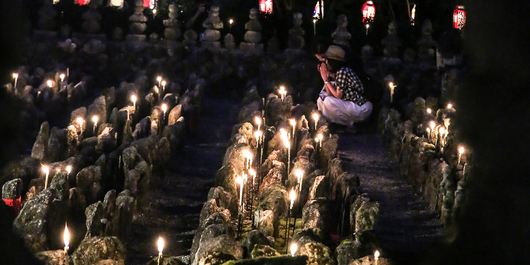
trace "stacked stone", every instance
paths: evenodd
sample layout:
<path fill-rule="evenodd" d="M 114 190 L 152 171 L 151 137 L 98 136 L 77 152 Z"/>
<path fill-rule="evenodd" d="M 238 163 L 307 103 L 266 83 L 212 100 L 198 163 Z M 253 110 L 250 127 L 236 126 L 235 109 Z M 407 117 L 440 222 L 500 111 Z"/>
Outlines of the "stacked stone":
<path fill-rule="evenodd" d="M 34 31 L 35 37 L 40 38 L 56 38 L 58 34 L 56 30 L 57 30 L 57 12 L 53 4 L 53 0 L 45 0 L 42 7 L 38 12 L 37 30 Z"/>
<path fill-rule="evenodd" d="M 213 48 L 217 49 L 220 48 L 220 42 L 221 34 L 219 30 L 223 28 L 224 24 L 219 17 L 219 6 L 211 6 L 208 17 L 202 24 L 205 29 L 204 34 L 204 38 L 201 45 L 206 48 Z"/>
<path fill-rule="evenodd" d="M 145 41 L 146 35 L 141 34 L 147 29 L 146 21 L 147 23 L 147 17 L 143 14 L 144 8 L 142 0 L 137 0 L 135 3 L 135 12 L 128 18 L 131 23 L 129 29 L 129 33 L 126 37 L 127 41 L 131 41 L 138 42 Z"/>
<path fill-rule="evenodd" d="M 302 20 L 303 15 L 301 13 L 297 12 L 293 14 L 293 26 L 289 31 L 288 45 L 289 49 L 297 50 L 301 49 L 305 46 L 305 42 L 304 38 L 305 32 L 301 26 L 303 21 Z"/>
<path fill-rule="evenodd" d="M 261 33 L 262 27 L 258 19 L 258 12 L 259 12 L 257 8 L 251 8 L 249 16 L 250 20 L 245 24 L 245 28 L 247 31 L 244 36 L 245 42 L 240 43 L 240 49 L 247 52 L 259 54 L 263 52 L 263 44 L 260 43 L 262 37 Z"/>
<path fill-rule="evenodd" d="M 337 21 L 337 29 L 333 32 L 331 36 L 333 39 L 333 43 L 347 47 L 351 47 L 350 46 L 349 42 L 351 38 L 351 34 L 347 31 L 346 26 L 347 28 L 348 22 L 347 17 L 343 14 L 342 14 L 338 16 Z"/>
<path fill-rule="evenodd" d="M 168 9 L 169 13 L 169 15 L 168 13 L 169 18 L 163 21 L 164 26 L 166 27 L 164 31 L 164 35 L 167 40 L 171 41 L 175 41 L 179 39 L 181 35 L 181 32 L 179 28 L 180 24 L 177 18 L 179 10 L 178 9 L 177 4 L 174 3 L 170 4 Z"/>

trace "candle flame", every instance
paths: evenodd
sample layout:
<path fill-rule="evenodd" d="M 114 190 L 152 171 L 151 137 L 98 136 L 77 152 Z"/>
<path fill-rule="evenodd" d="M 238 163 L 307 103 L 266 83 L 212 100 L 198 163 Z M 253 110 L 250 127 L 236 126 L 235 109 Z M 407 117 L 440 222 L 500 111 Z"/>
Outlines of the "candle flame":
<path fill-rule="evenodd" d="M 461 156 L 464 152 L 464 146 L 459 146 L 458 151 Z"/>
<path fill-rule="evenodd" d="M 157 245 L 159 253 L 160 254 L 162 254 L 164 246 L 164 241 L 162 237 L 159 237 L 158 240 Z"/>
<path fill-rule="evenodd" d="M 295 256 L 294 255 L 296 252 L 298 248 L 298 245 L 296 243 L 292 243 L 290 246 L 290 250 L 291 256 Z"/>
<path fill-rule="evenodd" d="M 14 79 L 17 79 L 19 75 L 17 74 L 19 73 L 13 73 L 12 76 Z"/>
<path fill-rule="evenodd" d="M 164 105 L 163 103 L 161 107 L 165 115 L 165 111 L 166 112 L 168 107 L 167 104 L 164 103 Z"/>
<path fill-rule="evenodd" d="M 369 28 L 369 24 L 366 24 L 366 28 L 368 29 Z"/>
<path fill-rule="evenodd" d="M 429 108 L 428 109 L 427 107 L 426 112 L 430 114 L 432 113 L 432 110 Z"/>
<path fill-rule="evenodd" d="M 442 125 L 439 129 L 439 133 L 442 137 L 445 133 L 445 129 Z"/>
<path fill-rule="evenodd" d="M 313 120 L 315 120 L 315 122 L 319 120 L 319 114 L 317 113 L 313 113 L 312 116 Z"/>
<path fill-rule="evenodd" d="M 280 94 L 286 94 L 286 91 L 284 86 L 280 86 L 279 91 Z"/>
<path fill-rule="evenodd" d="M 162 80 L 161 83 L 162 86 L 165 86 L 166 85 L 166 81 L 164 80 Z"/>
<path fill-rule="evenodd" d="M 234 20 L 232 19 L 230 19 L 229 22 L 230 25 L 233 24 Z"/>
<path fill-rule="evenodd" d="M 393 82 L 389 82 L 389 87 L 391 88 L 395 87 L 394 86 Z"/>
<path fill-rule="evenodd" d="M 156 80 L 159 82 L 163 81 L 162 80 L 162 77 L 161 76 L 157 76 Z"/>
<path fill-rule="evenodd" d="M 295 176 L 299 177 L 303 177 L 304 173 L 303 170 L 299 169 L 298 168 L 295 172 Z"/>
<path fill-rule="evenodd" d="M 256 171 L 254 169 L 250 168 L 248 171 L 249 174 L 254 177 L 256 176 Z"/>
<path fill-rule="evenodd" d="M 239 176 L 236 178 L 236 183 L 242 185 L 243 183 L 243 178 Z"/>
<path fill-rule="evenodd" d="M 66 168 L 67 173 L 70 174 L 72 169 L 72 166 L 71 165 L 67 165 Z"/>
<path fill-rule="evenodd" d="M 79 116 L 76 120 L 80 127 L 82 127 L 83 123 L 84 123 L 84 119 L 80 117 Z"/>
<path fill-rule="evenodd" d="M 257 131 L 254 133 L 254 137 L 255 136 L 258 141 L 262 136 L 263 135 L 261 131 Z"/>
<path fill-rule="evenodd" d="M 448 109 L 453 108 L 453 106 L 450 102 L 448 105 L 447 103 L 447 107 Z"/>
<path fill-rule="evenodd" d="M 295 199 L 296 201 L 296 196 L 297 196 L 295 191 L 294 188 L 292 188 L 289 194 L 289 199 L 290 197 L 291 205 L 294 201 Z"/>
<path fill-rule="evenodd" d="M 296 121 L 293 117 L 292 119 L 289 119 L 290 124 L 293 128 L 294 127 L 296 126 Z"/>
<path fill-rule="evenodd" d="M 374 256 L 375 260 L 379 260 L 378 259 L 380 255 L 380 253 L 377 249 L 374 253 Z"/>
<path fill-rule="evenodd" d="M 318 21 L 317 20 L 316 18 L 313 18 L 313 22 L 314 24 Z"/>
<path fill-rule="evenodd" d="M 99 119 L 97 115 L 93 115 L 95 116 L 92 116 L 92 120 L 94 124 L 98 124 L 97 123 Z"/>
<path fill-rule="evenodd" d="M 45 174 L 48 175 L 49 173 L 49 167 L 46 165 L 40 164 L 42 165 L 42 169 Z"/>
<path fill-rule="evenodd" d="M 259 116 L 255 116 L 254 120 L 255 118 L 255 122 L 257 125 L 261 125 L 261 118 Z"/>
<path fill-rule="evenodd" d="M 317 136 L 320 142 L 321 141 L 323 140 L 323 135 L 320 133 L 321 134 L 317 134 L 319 135 Z"/>
<path fill-rule="evenodd" d="M 284 145 L 288 148 L 290 148 L 290 141 L 286 139 L 284 139 Z"/>
<path fill-rule="evenodd" d="M 64 241 L 64 243 L 65 247 L 69 247 L 70 235 L 67 225 L 65 223 L 65 228 L 63 237 Z"/>
<path fill-rule="evenodd" d="M 432 131 L 434 131 L 435 126 L 436 128 L 436 123 L 434 121 L 430 121 L 430 126 Z"/>
<path fill-rule="evenodd" d="M 53 85 L 53 81 L 51 80 L 47 80 L 47 85 L 48 87 L 52 87 Z"/>
<path fill-rule="evenodd" d="M 65 74 L 63 73 L 61 73 L 60 76 L 61 81 L 63 81 L 65 77 Z"/>
<path fill-rule="evenodd" d="M 136 95 L 132 94 L 134 95 L 131 95 L 131 100 L 134 104 L 137 100 L 137 99 Z"/>

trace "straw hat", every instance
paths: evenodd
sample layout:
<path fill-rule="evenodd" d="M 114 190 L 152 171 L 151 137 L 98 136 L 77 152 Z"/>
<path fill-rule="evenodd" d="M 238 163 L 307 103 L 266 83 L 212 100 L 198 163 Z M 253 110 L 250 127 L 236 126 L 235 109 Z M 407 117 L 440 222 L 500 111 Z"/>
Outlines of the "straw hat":
<path fill-rule="evenodd" d="M 324 54 L 324 58 L 340 61 L 345 61 L 345 51 L 341 47 L 334 45 L 330 45 L 326 52 Z"/>

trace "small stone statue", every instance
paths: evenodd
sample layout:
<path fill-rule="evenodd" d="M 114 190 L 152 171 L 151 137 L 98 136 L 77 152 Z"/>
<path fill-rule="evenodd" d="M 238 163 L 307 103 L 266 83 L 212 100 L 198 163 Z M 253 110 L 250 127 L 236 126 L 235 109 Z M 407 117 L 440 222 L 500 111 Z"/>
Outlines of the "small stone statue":
<path fill-rule="evenodd" d="M 220 46 L 219 39 L 220 41 L 221 35 L 219 30 L 223 28 L 223 23 L 219 17 L 219 6 L 211 6 L 208 17 L 202 24 L 205 29 L 204 33 L 204 37 L 203 44 L 208 47 L 215 47 L 219 48 Z"/>
<path fill-rule="evenodd" d="M 388 35 L 382 40 L 382 43 L 385 47 L 383 52 L 384 52 L 385 57 L 398 58 L 399 56 L 399 47 L 401 44 L 398 38 L 397 29 L 397 22 L 393 21 L 389 23 L 388 31 Z"/>
<path fill-rule="evenodd" d="M 127 35 L 127 40 L 138 41 L 144 41 L 146 38 L 146 36 L 141 34 L 146 30 L 146 24 L 147 18 L 143 13 L 144 8 L 142 0 L 137 0 L 136 3 L 135 8 L 135 12 L 128 18 L 131 23 L 129 28 L 130 34 Z"/>
<path fill-rule="evenodd" d="M 57 12 L 54 7 L 53 4 L 52 0 L 45 0 L 42 7 L 38 12 L 38 28 L 42 30 L 50 31 L 54 31 L 56 29 L 57 25 L 56 20 Z"/>
<path fill-rule="evenodd" d="M 249 16 L 250 20 L 245 24 L 245 28 L 247 31 L 244 36 L 245 42 L 240 43 L 240 49 L 247 51 L 258 52 L 258 53 L 263 51 L 263 45 L 259 43 L 261 41 L 262 35 L 261 33 L 262 27 L 258 19 L 258 9 L 253 7 L 250 11 Z"/>
<path fill-rule="evenodd" d="M 245 24 L 245 28 L 247 31 L 244 36 L 245 41 L 251 43 L 259 43 L 261 40 L 262 35 L 261 34 L 262 27 L 259 21 L 258 20 L 258 9 L 256 8 L 251 8 L 249 16 L 250 20 Z"/>
<path fill-rule="evenodd" d="M 174 4 L 170 4 L 168 8 L 169 14 L 168 13 L 169 18 L 163 21 L 164 26 L 166 27 L 164 31 L 164 35 L 167 40 L 175 41 L 176 40 L 181 37 L 181 31 L 179 28 L 179 21 L 177 20 L 178 14 L 178 9 L 177 5 L 173 3 Z"/>
<path fill-rule="evenodd" d="M 234 49 L 236 47 L 234 37 L 232 34 L 229 33 L 225 35 L 224 40 L 224 47 L 228 49 Z"/>
<path fill-rule="evenodd" d="M 82 15 L 82 19 L 84 20 L 82 27 L 85 33 L 92 34 L 98 33 L 101 30 L 100 21 L 102 18 L 101 14 L 99 13 L 97 9 L 97 5 L 98 1 L 91 1 L 89 4 L 89 10 Z"/>
<path fill-rule="evenodd" d="M 346 26 L 347 28 L 348 22 L 347 17 L 343 14 L 342 14 L 338 16 L 337 21 L 337 29 L 333 32 L 331 36 L 333 39 L 333 43 L 344 46 L 349 47 L 349 41 L 351 38 L 351 34 L 347 31 Z"/>
<path fill-rule="evenodd" d="M 304 37 L 305 33 L 301 26 L 302 24 L 302 19 L 303 15 L 299 12 L 297 12 L 293 14 L 293 26 L 289 31 L 288 47 L 291 49 L 302 49 L 305 45 Z"/>
<path fill-rule="evenodd" d="M 422 60 L 427 61 L 434 60 L 435 53 L 434 49 L 437 45 L 437 43 L 433 40 L 432 36 L 432 32 L 433 30 L 431 21 L 427 19 L 423 22 L 422 27 L 422 36 L 418 41 L 417 43 L 419 47 L 417 54 L 418 58 Z"/>

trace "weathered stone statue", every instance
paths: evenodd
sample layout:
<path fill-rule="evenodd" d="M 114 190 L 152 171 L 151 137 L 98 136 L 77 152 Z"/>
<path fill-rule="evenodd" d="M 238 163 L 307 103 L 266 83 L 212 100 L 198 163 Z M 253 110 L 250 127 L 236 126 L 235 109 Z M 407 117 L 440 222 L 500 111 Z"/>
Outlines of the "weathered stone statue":
<path fill-rule="evenodd" d="M 288 47 L 291 49 L 302 49 L 305 45 L 304 37 L 305 33 L 301 26 L 302 24 L 302 19 L 303 15 L 301 13 L 297 12 L 293 14 L 293 26 L 289 31 Z"/>
<path fill-rule="evenodd" d="M 83 21 L 82 27 L 84 32 L 90 34 L 95 34 L 99 32 L 101 28 L 100 21 L 102 17 L 97 8 L 97 5 L 98 1 L 91 1 L 89 4 L 89 10 L 85 12 L 82 16 Z"/>
<path fill-rule="evenodd" d="M 240 49 L 246 51 L 261 52 L 263 49 L 263 45 L 259 43 L 262 37 L 261 33 L 262 27 L 258 19 L 258 9 L 253 7 L 250 11 L 249 16 L 250 20 L 245 24 L 245 28 L 247 31 L 244 36 L 245 42 L 240 43 Z"/>
<path fill-rule="evenodd" d="M 229 33 L 225 35 L 223 43 L 224 43 L 224 47 L 228 49 L 234 49 L 236 46 L 234 38 L 235 37 L 231 34 Z"/>
<path fill-rule="evenodd" d="M 189 47 L 196 46 L 197 42 L 196 39 L 197 41 L 198 34 L 192 29 L 190 29 L 184 32 L 184 39 L 183 43 L 184 45 Z"/>
<path fill-rule="evenodd" d="M 45 0 L 42 7 L 38 12 L 38 28 L 42 30 L 50 31 L 54 31 L 56 29 L 57 25 L 56 19 L 57 13 L 53 5 L 53 0 Z"/>
<path fill-rule="evenodd" d="M 333 43 L 340 45 L 345 45 L 343 46 L 349 47 L 349 41 L 351 38 L 351 34 L 347 31 L 346 26 L 347 28 L 348 22 L 347 17 L 343 14 L 342 14 L 338 16 L 337 21 L 337 29 L 333 32 L 331 36 L 333 39 Z"/>
<path fill-rule="evenodd" d="M 169 15 L 168 13 L 169 18 L 163 21 L 164 26 L 166 27 L 164 31 L 164 35 L 167 40 L 175 41 L 180 38 L 181 34 L 181 30 L 179 28 L 179 21 L 177 20 L 178 14 L 178 10 L 179 12 L 177 5 L 174 3 L 168 6 Z"/>
<path fill-rule="evenodd" d="M 417 43 L 419 47 L 417 53 L 417 55 L 420 60 L 429 61 L 433 61 L 435 57 L 435 53 L 434 49 L 437 45 L 437 43 L 433 40 L 432 36 L 432 32 L 433 30 L 431 21 L 427 19 L 423 22 L 422 27 L 422 36 L 418 41 Z"/>
<path fill-rule="evenodd" d="M 130 32 L 127 36 L 127 40 L 130 41 L 145 41 L 146 37 L 146 36 L 142 34 L 146 29 L 146 24 L 147 18 L 143 13 L 144 8 L 142 0 L 137 0 L 136 3 L 135 8 L 135 12 L 128 18 L 131 23 L 129 27 L 129 32 Z"/>
<path fill-rule="evenodd" d="M 203 47 L 211 47 L 220 48 L 220 42 L 221 34 L 219 30 L 223 28 L 223 23 L 219 17 L 219 6 L 211 6 L 208 17 L 202 24 L 205 29 L 204 34 L 204 39 L 202 43 Z"/>
<path fill-rule="evenodd" d="M 401 44 L 398 38 L 397 29 L 397 22 L 393 21 L 389 23 L 388 30 L 388 34 L 382 41 L 382 43 L 385 47 L 383 52 L 384 52 L 385 57 L 398 58 L 399 56 L 399 47 Z"/>

